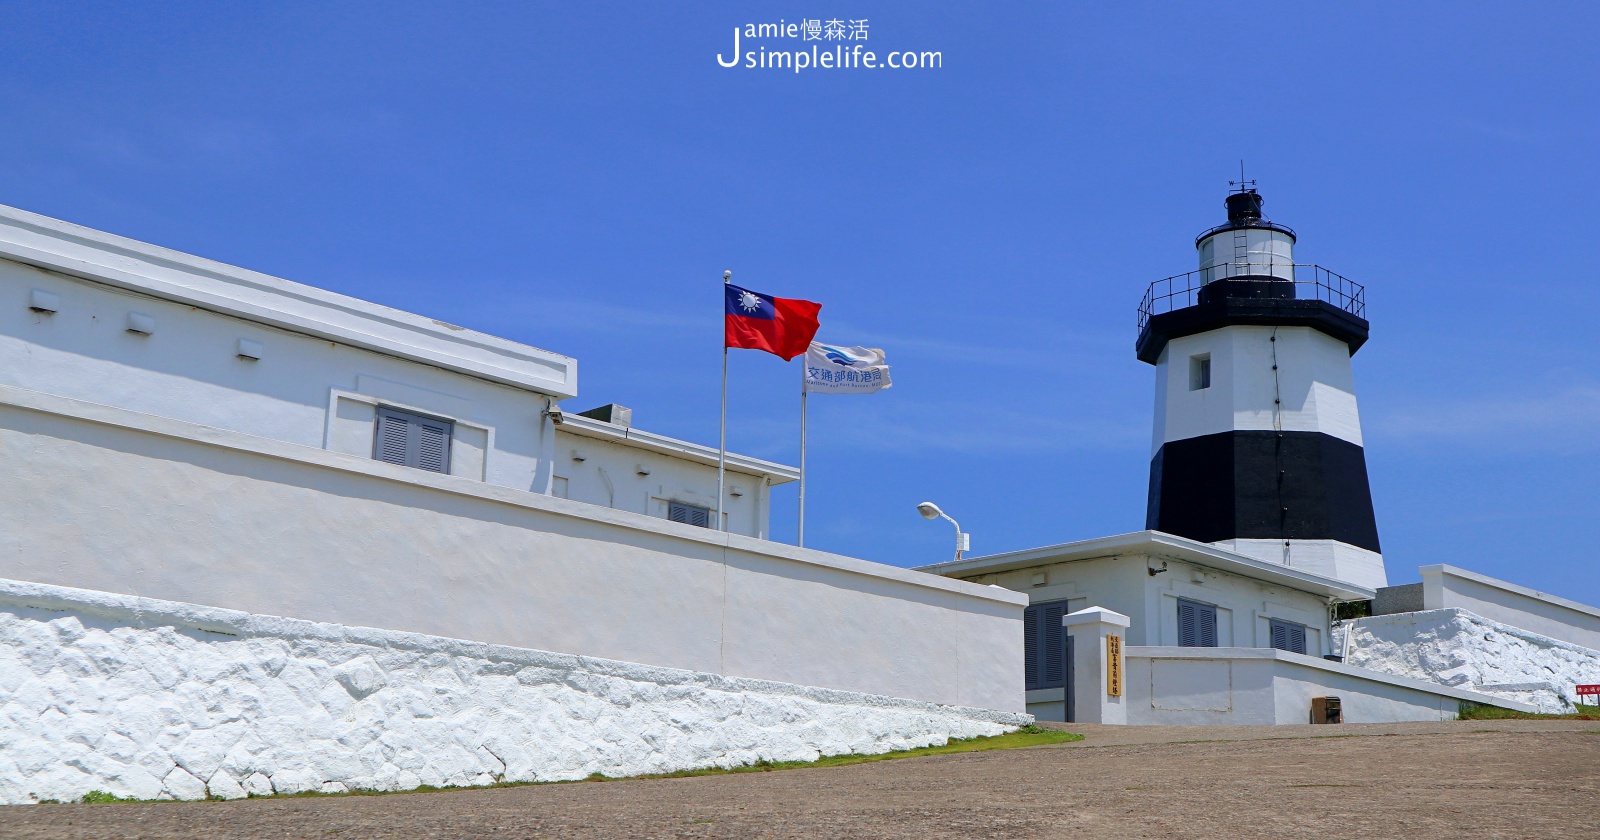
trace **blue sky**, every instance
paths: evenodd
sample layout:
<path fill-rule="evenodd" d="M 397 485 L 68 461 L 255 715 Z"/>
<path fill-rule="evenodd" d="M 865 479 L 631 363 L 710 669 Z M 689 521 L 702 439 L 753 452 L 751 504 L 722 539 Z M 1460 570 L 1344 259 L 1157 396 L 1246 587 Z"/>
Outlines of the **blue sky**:
<path fill-rule="evenodd" d="M 824 340 L 885 347 L 897 384 L 882 395 L 812 400 L 808 545 L 904 566 L 947 559 L 951 529 L 918 518 L 914 503 L 932 498 L 963 522 L 980 554 L 1118 533 L 1143 527 L 1154 370 L 1134 359 L 1135 307 L 1149 282 L 1194 268 L 1193 234 L 1222 220 L 1221 201 L 1242 157 L 1266 198 L 1268 215 L 1300 232 L 1298 255 L 1366 284 L 1373 338 L 1354 360 L 1371 480 L 1391 583 L 1415 581 L 1417 565 L 1446 562 L 1600 604 L 1594 521 L 1600 514 L 1600 374 L 1597 370 L 1600 198 L 1600 15 L 1591 4 L 950 4 L 803 0 L 797 3 L 2 4 L 0 202 L 418 312 L 578 357 L 582 408 L 613 401 L 633 406 L 639 427 L 706 443 L 716 442 L 721 271 L 760 291 L 821 301 Z M 723 69 L 735 25 L 808 18 L 866 19 L 872 49 L 941 52 L 940 69 Z M 730 445 L 739 451 L 793 463 L 798 447 L 797 363 L 737 350 L 732 361 Z M 794 538 L 793 486 L 775 496 L 776 536 Z"/>

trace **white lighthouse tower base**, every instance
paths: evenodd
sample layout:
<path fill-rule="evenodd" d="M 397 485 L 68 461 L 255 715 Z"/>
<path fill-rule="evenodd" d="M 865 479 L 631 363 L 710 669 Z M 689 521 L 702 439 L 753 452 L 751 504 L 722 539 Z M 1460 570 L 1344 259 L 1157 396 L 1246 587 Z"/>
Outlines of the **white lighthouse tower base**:
<path fill-rule="evenodd" d="M 1212 545 L 1267 562 L 1284 564 L 1297 569 L 1370 589 L 1377 589 L 1388 585 L 1382 554 L 1334 540 L 1325 539 L 1321 540 L 1230 539 L 1211 543 Z"/>

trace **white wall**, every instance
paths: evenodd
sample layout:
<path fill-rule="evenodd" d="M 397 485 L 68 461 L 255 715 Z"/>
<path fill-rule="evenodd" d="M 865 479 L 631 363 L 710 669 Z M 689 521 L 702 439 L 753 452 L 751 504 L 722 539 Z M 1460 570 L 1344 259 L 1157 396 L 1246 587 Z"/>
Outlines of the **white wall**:
<path fill-rule="evenodd" d="M 1336 695 L 1341 699 L 1344 723 L 1455 720 L 1462 700 L 1533 711 L 1533 707 L 1482 694 L 1434 685 L 1424 681 L 1385 674 L 1281 651 L 1244 648 L 1125 647 L 1128 723 L 1135 725 L 1260 725 L 1309 723 L 1312 697 Z"/>
<path fill-rule="evenodd" d="M 373 456 L 376 408 L 386 406 L 452 420 L 451 475 L 663 517 L 668 496 L 715 507 L 715 469 L 678 457 L 656 451 L 645 457 L 626 446 L 577 446 L 545 413 L 575 388 L 575 361 L 446 325 L 404 313 L 270 277 L 266 303 L 291 308 L 301 296 L 312 297 L 320 308 L 346 315 L 356 335 L 379 332 L 407 321 L 403 341 L 421 345 L 430 332 L 467 343 L 484 370 L 465 363 L 453 368 L 442 348 L 432 364 L 288 329 L 123 287 L 0 259 L 0 383 L 364 457 Z M 730 530 L 750 536 L 767 536 L 767 476 L 746 471 L 754 459 L 732 456 L 735 477 L 724 505 Z M 197 258 L 171 254 L 185 263 L 168 272 L 187 282 L 216 281 L 225 292 L 237 295 L 251 272 L 217 264 L 213 273 L 233 273 L 224 280 L 209 276 Z M 484 376 L 503 368 L 518 370 L 529 382 L 538 382 L 539 366 L 522 357 L 530 354 L 559 360 L 560 378 L 539 389 L 492 381 Z M 240 339 L 261 345 L 260 359 L 241 358 L 237 352 Z M 115 261 L 103 246 L 72 252 L 90 260 Z M 0 258 L 9 244 L 6 209 L 0 207 Z M 50 297 L 53 313 L 29 308 L 40 293 Z M 635 475 L 641 461 L 658 473 L 653 484 Z M 585 465 L 570 457 L 575 447 L 596 456 Z M 140 317 L 147 333 L 129 332 L 130 317 Z"/>
<path fill-rule="evenodd" d="M 1217 606 L 1219 646 L 1270 647 L 1270 619 L 1277 618 L 1308 626 L 1307 650 L 1316 656 L 1327 652 L 1328 614 L 1324 597 L 1172 559 L 1165 560 L 1140 554 L 1075 561 L 962 578 L 1026 593 L 1032 603 L 1067 600 L 1070 611 L 1098 605 L 1129 616 L 1128 643 L 1134 645 L 1177 645 L 1177 599 L 1183 597 Z M 1152 577 L 1147 570 L 1164 566 L 1168 570 Z M 1054 702 L 1041 697 L 1037 702 Z"/>
<path fill-rule="evenodd" d="M 1023 709 L 1021 597 L 1000 590 L 477 482 L 0 385 L 0 462 L 7 466 L 7 492 L 0 495 L 0 577 L 107 591 L 341 624 L 385 628 L 760 679 L 1011 711 Z"/>
<path fill-rule="evenodd" d="M 1272 327 L 1234 326 L 1170 340 L 1157 363 L 1157 392 L 1151 457 L 1167 442 L 1237 430 L 1274 430 L 1274 401 L 1281 391 L 1281 426 L 1282 430 L 1321 432 L 1355 444 L 1363 445 L 1348 344 L 1309 327 Z M 1189 365 L 1191 357 L 1208 353 L 1211 361 L 1211 386 L 1190 391 Z M 1277 354 L 1278 380 L 1273 377 L 1274 348 Z"/>
<path fill-rule="evenodd" d="M 571 418 L 557 428 L 554 467 L 556 495 L 576 501 L 663 518 L 667 518 L 669 502 L 676 501 L 704 507 L 714 512 L 717 508 L 717 469 L 714 462 L 706 464 L 627 444 L 627 438 L 605 439 L 569 431 L 576 424 Z M 768 533 L 770 489 L 768 476 L 739 469 L 740 463 L 750 460 L 738 457 L 726 474 L 726 493 L 723 506 L 724 523 L 731 532 L 765 539 Z M 617 426 L 618 433 L 631 431 Z"/>
<path fill-rule="evenodd" d="M 134 798 L 194 799 L 308 791 L 385 790 L 584 778 L 594 773 L 621 776 L 942 745 L 950 738 L 998 734 L 1030 721 L 1024 716 L 366 628 L 313 623 L 150 599 L 0 580 L 0 796 L 0 804 L 77 800 L 93 789 Z"/>
<path fill-rule="evenodd" d="M 554 435 L 544 415 L 548 398 L 541 393 L 204 309 L 0 259 L 0 383 L 298 444 L 371 457 L 373 446 L 373 407 L 379 403 L 454 420 L 458 426 L 451 462 L 454 474 L 506 487 L 548 493 Z M 51 315 L 29 309 L 34 289 L 56 296 L 60 308 Z M 153 333 L 141 336 L 126 329 L 130 312 L 152 317 Z M 260 360 L 246 360 L 235 354 L 240 338 L 262 345 Z"/>
<path fill-rule="evenodd" d="M 1283 539 L 1231 539 L 1218 541 L 1211 544 L 1227 550 L 1253 557 L 1262 561 L 1287 565 L 1311 573 L 1371 589 L 1382 587 L 1387 584 L 1386 568 L 1381 554 L 1332 539 L 1311 540 L 1305 539 L 1293 539 L 1286 552 Z"/>
<path fill-rule="evenodd" d="M 1209 283 L 1217 280 L 1246 275 L 1268 275 L 1290 280 L 1295 279 L 1293 250 L 1295 239 L 1289 234 L 1268 228 L 1227 229 L 1202 240 L 1196 244 L 1202 282 Z M 1245 253 L 1240 255 L 1236 238 L 1242 236 L 1246 245 Z"/>
<path fill-rule="evenodd" d="M 1351 634 L 1347 663 L 1365 668 L 1474 690 L 1534 705 L 1548 714 L 1570 712 L 1578 698 L 1575 685 L 1600 682 L 1600 649 L 1591 649 L 1480 616 L 1458 607 L 1369 617 L 1341 623 Z"/>
<path fill-rule="evenodd" d="M 1600 649 L 1600 609 L 1451 566 L 1442 564 L 1421 567 L 1424 607 L 1429 610 L 1462 609 L 1501 623 L 1592 649 Z M 1600 682 L 1600 673 L 1594 681 Z"/>

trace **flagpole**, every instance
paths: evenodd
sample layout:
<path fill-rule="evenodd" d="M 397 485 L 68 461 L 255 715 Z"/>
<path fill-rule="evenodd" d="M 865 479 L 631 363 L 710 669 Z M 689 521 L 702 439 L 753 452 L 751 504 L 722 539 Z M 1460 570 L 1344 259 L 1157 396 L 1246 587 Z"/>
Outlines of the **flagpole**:
<path fill-rule="evenodd" d="M 798 535 L 797 544 L 800 548 L 804 546 L 805 500 L 806 482 L 806 456 L 807 410 L 808 390 L 806 386 L 806 367 L 804 361 L 801 367 L 801 416 L 800 439 Z"/>
<path fill-rule="evenodd" d="M 716 511 L 716 529 L 726 531 L 723 516 L 723 509 L 725 493 L 725 476 L 727 421 L 727 390 L 728 348 L 725 334 L 722 351 L 721 404 L 719 446 L 717 500 Z M 726 286 L 731 280 L 731 271 L 725 271 L 723 277 Z"/>

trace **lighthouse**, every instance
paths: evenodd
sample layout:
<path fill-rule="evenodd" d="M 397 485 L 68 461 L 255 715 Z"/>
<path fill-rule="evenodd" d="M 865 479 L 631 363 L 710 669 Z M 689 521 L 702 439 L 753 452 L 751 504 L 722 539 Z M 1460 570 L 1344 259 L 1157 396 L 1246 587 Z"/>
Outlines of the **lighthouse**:
<path fill-rule="evenodd" d="M 1222 547 L 1258 559 L 1370 588 L 1387 585 L 1366 469 L 1351 360 L 1368 337 L 1364 288 L 1321 266 L 1295 263 L 1296 232 L 1263 216 L 1263 199 L 1251 182 L 1238 182 L 1226 199 L 1227 221 L 1197 236 L 1198 269 L 1152 283 L 1140 306 L 1137 357 L 1157 369 L 1154 426 L 1146 527 Z"/>

